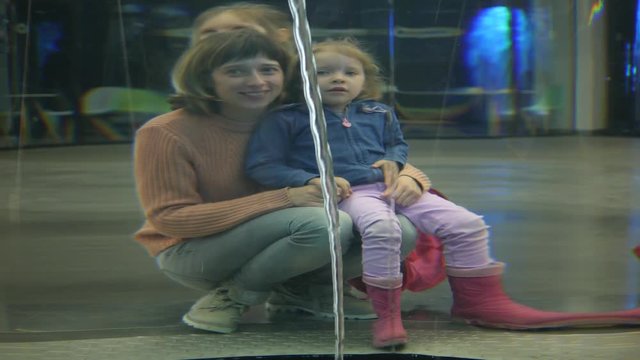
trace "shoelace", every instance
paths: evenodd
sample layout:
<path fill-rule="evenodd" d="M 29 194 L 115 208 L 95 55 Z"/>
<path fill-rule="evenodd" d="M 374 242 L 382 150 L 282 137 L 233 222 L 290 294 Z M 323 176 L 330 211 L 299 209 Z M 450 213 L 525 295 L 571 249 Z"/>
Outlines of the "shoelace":
<path fill-rule="evenodd" d="M 216 304 L 209 306 L 204 306 L 201 308 L 212 311 L 225 309 L 231 307 L 235 307 L 241 310 L 244 310 L 246 306 L 238 303 L 232 300 L 228 295 L 230 289 L 222 288 L 217 288 L 214 295 L 216 300 L 215 299 Z"/>

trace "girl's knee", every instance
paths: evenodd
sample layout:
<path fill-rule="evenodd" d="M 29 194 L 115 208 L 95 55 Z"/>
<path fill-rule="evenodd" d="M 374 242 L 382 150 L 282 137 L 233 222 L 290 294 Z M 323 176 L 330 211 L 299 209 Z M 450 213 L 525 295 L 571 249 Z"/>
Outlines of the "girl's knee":
<path fill-rule="evenodd" d="M 463 213 L 459 214 L 455 217 L 455 221 L 449 224 L 450 232 L 461 234 L 473 234 L 484 233 L 489 228 L 482 217 L 472 212 L 465 210 Z"/>
<path fill-rule="evenodd" d="M 482 217 L 471 212 L 468 212 L 465 216 L 457 218 L 455 222 L 450 223 L 445 231 L 440 234 L 436 234 L 446 241 L 448 239 L 457 239 L 457 241 L 465 241 L 470 242 L 483 241 L 487 241 L 489 235 L 488 231 L 489 227 L 484 221 Z"/>
<path fill-rule="evenodd" d="M 483 217 L 471 212 L 468 212 L 464 220 L 461 224 L 464 228 L 468 228 L 471 231 L 482 231 L 488 229 L 488 227 L 483 218 Z"/>
<path fill-rule="evenodd" d="M 362 230 L 363 238 L 370 239 L 374 238 L 377 239 L 384 239 L 384 241 L 394 243 L 400 243 L 402 238 L 400 225 L 397 219 L 389 218 L 384 219 L 380 219 L 368 225 L 367 228 Z"/>

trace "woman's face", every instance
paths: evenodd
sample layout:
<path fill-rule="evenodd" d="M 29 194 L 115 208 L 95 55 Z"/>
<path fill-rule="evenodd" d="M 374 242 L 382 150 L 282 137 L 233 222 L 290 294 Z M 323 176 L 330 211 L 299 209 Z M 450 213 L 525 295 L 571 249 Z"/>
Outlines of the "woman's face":
<path fill-rule="evenodd" d="M 220 102 L 221 113 L 228 118 L 239 119 L 248 116 L 247 120 L 254 120 L 253 117 L 261 114 L 274 101 L 279 97 L 283 90 L 284 76 L 282 68 L 278 62 L 260 55 L 252 58 L 228 62 L 214 70 L 212 76 L 215 93 Z"/>
<path fill-rule="evenodd" d="M 241 29 L 252 29 L 261 33 L 266 34 L 267 32 L 265 28 L 251 21 L 244 20 L 231 12 L 225 12 L 206 20 L 198 30 L 198 40 L 203 38 L 214 32 L 222 32 Z"/>

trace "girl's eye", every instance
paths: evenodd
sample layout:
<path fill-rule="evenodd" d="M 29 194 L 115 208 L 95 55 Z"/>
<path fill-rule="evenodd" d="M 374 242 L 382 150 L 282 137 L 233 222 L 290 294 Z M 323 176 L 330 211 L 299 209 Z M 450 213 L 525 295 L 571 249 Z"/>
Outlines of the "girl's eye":
<path fill-rule="evenodd" d="M 317 70 L 317 75 L 326 75 L 330 73 L 326 70 L 322 70 L 321 69 Z"/>

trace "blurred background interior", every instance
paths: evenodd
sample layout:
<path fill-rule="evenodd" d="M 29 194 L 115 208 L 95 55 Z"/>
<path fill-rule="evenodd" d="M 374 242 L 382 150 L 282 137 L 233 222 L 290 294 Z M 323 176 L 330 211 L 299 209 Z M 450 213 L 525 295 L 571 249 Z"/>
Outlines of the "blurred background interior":
<path fill-rule="evenodd" d="M 640 73 L 640 0 L 307 0 L 307 14 L 314 38 L 355 36 L 376 53 L 388 80 L 385 101 L 395 105 L 411 149 L 410 161 L 431 176 L 437 189 L 484 216 L 494 232 L 494 254 L 511 265 L 505 277 L 507 290 L 519 301 L 550 310 L 608 310 L 638 306 L 640 262 L 629 250 L 640 243 Z M 180 316 L 199 295 L 164 278 L 131 236 L 142 222 L 131 173 L 131 142 L 137 128 L 155 115 L 168 111 L 169 75 L 173 63 L 188 45 L 191 20 L 204 9 L 234 1 L 197 0 L 0 0 L 0 230 L 0 359 L 149 358 L 209 358 L 251 355 L 330 354 L 333 350 L 333 323 L 296 315 L 269 317 L 262 308 L 252 309 L 244 321 L 244 330 L 230 335 L 207 334 L 181 325 Z M 573 330 L 522 333 L 481 329 L 453 322 L 448 315 L 450 299 L 446 284 L 424 293 L 405 295 L 410 345 L 402 353 L 467 358 L 586 358 L 633 359 L 640 351 L 638 328 Z M 346 353 L 370 353 L 367 322 L 348 322 Z M 286 0 L 263 1 L 289 11 Z"/>

